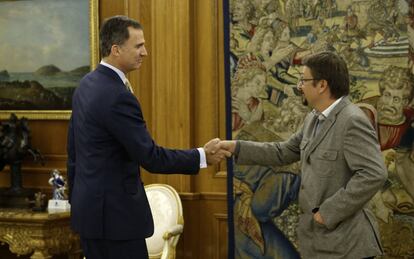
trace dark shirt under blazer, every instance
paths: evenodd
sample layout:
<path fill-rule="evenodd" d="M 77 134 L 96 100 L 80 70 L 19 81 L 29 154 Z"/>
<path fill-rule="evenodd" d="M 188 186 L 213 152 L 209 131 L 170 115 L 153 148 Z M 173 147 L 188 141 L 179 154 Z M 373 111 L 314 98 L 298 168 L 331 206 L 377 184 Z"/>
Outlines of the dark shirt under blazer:
<path fill-rule="evenodd" d="M 377 134 L 364 113 L 345 96 L 332 110 L 321 126 L 317 135 L 312 135 L 317 118 L 311 113 L 305 118 L 303 127 L 287 141 L 278 143 L 274 142 L 263 143 L 244 141 L 238 141 L 236 148 L 236 162 L 240 164 L 283 165 L 301 160 L 301 186 L 299 194 L 299 205 L 302 212 L 300 216 L 297 232 L 300 253 L 305 258 L 324 258 L 328 259 L 345 258 L 363 258 L 382 254 L 377 223 L 375 217 L 367 207 L 367 203 L 383 185 L 387 177 L 387 173 L 377 139 Z M 317 208 L 325 221 L 325 225 L 318 224 L 313 218 L 313 213 Z"/>
<path fill-rule="evenodd" d="M 199 171 L 200 155 L 197 149 L 183 150 L 177 150 L 167 149 L 156 145 L 147 130 L 139 102 L 135 96 L 127 90 L 121 79 L 114 71 L 100 64 L 96 69 L 85 76 L 81 81 L 73 96 L 72 107 L 72 114 L 68 131 L 68 178 L 70 191 L 71 215 L 72 228 L 84 238 L 95 239 L 124 240 L 145 238 L 152 235 L 154 229 L 152 217 L 148 202 L 140 175 L 140 166 L 151 172 L 160 173 L 176 173 L 195 174 Z"/>

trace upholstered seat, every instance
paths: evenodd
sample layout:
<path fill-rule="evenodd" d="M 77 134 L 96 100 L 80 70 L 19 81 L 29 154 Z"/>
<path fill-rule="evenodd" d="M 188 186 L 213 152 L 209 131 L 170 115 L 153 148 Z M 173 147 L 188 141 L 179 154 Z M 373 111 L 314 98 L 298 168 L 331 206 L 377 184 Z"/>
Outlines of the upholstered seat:
<path fill-rule="evenodd" d="M 177 243 L 182 232 L 184 223 L 183 216 L 182 206 L 180 198 L 178 194 L 173 187 L 165 184 L 153 184 L 145 186 L 145 189 L 150 205 L 154 221 L 154 235 L 146 239 L 147 246 L 150 258 L 172 259 L 175 258 L 175 252 Z"/>

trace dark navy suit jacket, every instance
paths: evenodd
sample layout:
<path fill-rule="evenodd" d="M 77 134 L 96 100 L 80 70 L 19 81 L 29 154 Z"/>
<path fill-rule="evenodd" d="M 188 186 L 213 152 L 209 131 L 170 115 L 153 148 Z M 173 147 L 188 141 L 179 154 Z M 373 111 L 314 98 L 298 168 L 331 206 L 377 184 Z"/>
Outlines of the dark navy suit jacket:
<path fill-rule="evenodd" d="M 200 155 L 196 149 L 186 150 L 174 150 L 161 147 L 154 142 L 147 130 L 139 103 L 135 96 L 127 90 L 120 77 L 112 70 L 100 64 L 97 69 L 86 75 L 81 81 L 73 96 L 72 107 L 72 114 L 68 131 L 68 178 L 70 191 L 69 198 L 71 205 L 71 223 L 74 230 L 84 238 L 97 239 L 124 240 L 145 238 L 152 235 L 154 227 L 148 201 L 140 177 L 140 166 L 151 172 L 160 173 L 174 173 L 195 174 L 199 171 Z"/>

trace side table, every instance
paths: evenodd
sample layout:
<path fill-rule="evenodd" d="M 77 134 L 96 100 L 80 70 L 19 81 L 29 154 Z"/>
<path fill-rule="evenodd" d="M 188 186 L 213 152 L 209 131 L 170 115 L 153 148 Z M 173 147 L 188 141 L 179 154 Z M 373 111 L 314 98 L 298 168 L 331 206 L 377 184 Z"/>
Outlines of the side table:
<path fill-rule="evenodd" d="M 0 208 L 0 242 L 7 243 L 11 252 L 19 255 L 23 255 L 33 253 L 31 257 L 33 259 L 52 258 L 52 254 L 60 254 L 67 253 L 70 259 L 79 259 L 81 252 L 79 236 L 70 229 L 70 212 L 55 212 L 51 213 L 45 212 L 34 212 L 29 210 L 19 209 L 10 209 Z"/>

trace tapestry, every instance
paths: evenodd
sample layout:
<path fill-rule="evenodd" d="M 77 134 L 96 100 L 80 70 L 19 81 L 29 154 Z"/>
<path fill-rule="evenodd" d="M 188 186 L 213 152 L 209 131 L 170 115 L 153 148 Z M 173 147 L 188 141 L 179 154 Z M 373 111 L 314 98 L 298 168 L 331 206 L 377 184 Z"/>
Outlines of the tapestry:
<path fill-rule="evenodd" d="M 310 108 L 303 105 L 300 94 L 296 88 L 301 69 L 301 62 L 306 55 L 322 51 L 334 51 L 346 60 L 350 74 L 350 99 L 365 112 L 376 130 L 388 172 L 388 179 L 380 191 L 374 196 L 369 205 L 378 219 L 385 258 L 414 258 L 414 40 L 414 0 L 226 0 L 224 9 L 226 46 L 228 118 L 228 137 L 239 140 L 270 141 L 283 141 L 298 130 Z M 299 258 L 296 230 L 298 222 L 299 209 L 296 201 L 300 182 L 300 167 L 298 162 L 284 167 L 270 167 L 229 165 L 229 238 L 229 258 Z"/>

